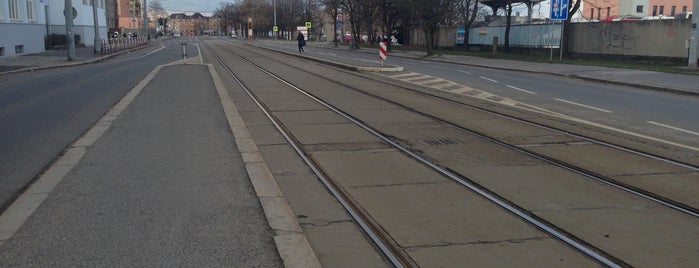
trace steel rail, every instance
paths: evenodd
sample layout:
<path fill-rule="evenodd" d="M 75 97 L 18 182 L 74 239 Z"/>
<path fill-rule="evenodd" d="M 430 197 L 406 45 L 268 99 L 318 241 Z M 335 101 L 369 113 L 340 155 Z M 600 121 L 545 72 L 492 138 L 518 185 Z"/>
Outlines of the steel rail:
<path fill-rule="evenodd" d="M 446 177 L 460 184 L 494 203 L 504 209 L 526 221 L 540 229 L 597 261 L 609 267 L 624 267 L 629 265 L 624 262 L 581 240 L 563 231 L 556 226 L 542 219 L 515 205 L 509 201 L 493 193 L 481 186 L 451 171 L 431 162 L 397 143 L 376 130 L 350 115 L 276 75 L 268 71 L 261 66 L 248 59 L 242 58 L 246 61 L 268 75 L 274 78 L 329 109 L 348 120 L 404 153 L 415 159 Z M 311 167 L 316 165 L 311 161 L 299 147 L 297 153 L 306 161 L 310 161 Z M 265 112 L 278 129 L 282 129 L 278 122 L 269 114 Z M 285 135 L 286 140 L 292 140 Z M 295 150 L 299 145 L 295 145 Z"/>
<path fill-rule="evenodd" d="M 393 244 L 388 241 L 389 239 L 382 235 L 380 231 L 380 227 L 376 226 L 368 220 L 363 215 L 357 207 L 325 174 L 314 161 L 309 158 L 303 150 L 300 145 L 282 125 L 277 118 L 273 116 L 269 110 L 259 99 L 239 78 L 223 61 L 220 56 L 211 50 L 212 53 L 216 58 L 219 63 L 261 110 L 283 136 L 289 144 L 309 167 L 325 186 L 372 240 L 376 244 L 395 267 L 400 268 L 413 266 L 400 252 Z M 257 68 L 261 68 L 242 56 L 241 58 Z M 283 82 L 288 85 L 284 80 Z"/>

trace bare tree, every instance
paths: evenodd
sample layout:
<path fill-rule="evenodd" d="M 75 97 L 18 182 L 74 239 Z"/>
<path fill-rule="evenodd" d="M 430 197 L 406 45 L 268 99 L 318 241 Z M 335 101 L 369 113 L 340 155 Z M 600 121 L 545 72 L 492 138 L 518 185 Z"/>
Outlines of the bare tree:
<path fill-rule="evenodd" d="M 353 40 L 354 40 L 353 48 L 358 49 L 360 48 L 362 23 L 370 20 L 373 15 L 376 8 L 373 0 L 341 0 L 341 5 L 343 8 L 343 12 L 349 13 L 349 17 Z"/>
<path fill-rule="evenodd" d="M 221 3 L 217 9 L 216 9 L 214 15 L 223 20 L 224 24 L 223 28 L 225 33 L 226 32 L 232 31 L 236 28 L 233 25 L 237 22 L 235 19 L 236 10 L 236 6 L 234 4 L 230 3 Z M 232 25 L 234 29 L 229 29 Z"/>
<path fill-rule="evenodd" d="M 568 14 L 569 14 L 568 18 L 564 21 L 564 26 L 563 24 L 564 29 L 569 29 L 570 22 L 572 17 L 572 14 L 574 14 L 579 10 L 582 0 L 570 0 L 576 2 L 571 6 L 570 7 Z M 559 48 L 563 50 L 563 54 L 568 54 L 568 50 L 567 52 L 570 37 L 571 35 L 571 31 L 565 31 L 565 33 L 562 37 L 561 48 Z"/>
<path fill-rule="evenodd" d="M 410 0 L 408 1 L 415 10 L 415 16 L 420 22 L 420 24 L 425 35 L 425 44 L 427 56 L 431 56 L 434 55 L 434 50 L 435 32 L 438 28 L 438 26 L 448 24 L 454 20 L 457 0 Z"/>
<path fill-rule="evenodd" d="M 479 9 L 479 4 L 478 0 L 460 0 L 458 4 L 458 15 L 460 16 L 460 20 L 463 24 L 466 31 L 464 38 L 464 47 L 467 51 L 469 42 L 469 35 L 468 30 L 478 16 Z"/>

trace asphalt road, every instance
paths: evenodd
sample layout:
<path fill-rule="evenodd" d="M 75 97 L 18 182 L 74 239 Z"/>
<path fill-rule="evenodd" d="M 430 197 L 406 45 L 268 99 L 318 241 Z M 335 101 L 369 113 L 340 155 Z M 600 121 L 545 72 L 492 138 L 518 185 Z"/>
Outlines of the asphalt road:
<path fill-rule="evenodd" d="M 168 63 L 181 59 L 182 47 L 179 40 L 116 57 L 104 62 L 73 67 L 3 75 L 0 87 L 0 153 L 0 207 L 6 207 L 12 199 L 69 145 L 78 138 L 157 65 Z M 196 46 L 188 45 L 188 54 L 197 55 Z"/>

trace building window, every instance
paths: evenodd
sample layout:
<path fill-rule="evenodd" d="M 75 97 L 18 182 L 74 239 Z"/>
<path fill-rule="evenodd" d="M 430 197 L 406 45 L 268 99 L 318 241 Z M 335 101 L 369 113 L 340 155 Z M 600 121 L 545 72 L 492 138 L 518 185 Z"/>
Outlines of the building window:
<path fill-rule="evenodd" d="M 15 45 L 15 54 L 22 54 L 24 49 L 24 46 L 22 45 Z"/>
<path fill-rule="evenodd" d="M 611 8 L 609 7 L 608 6 L 606 11 L 607 13 L 607 17 L 611 16 Z"/>
<path fill-rule="evenodd" d="M 594 8 L 591 8 L 590 11 L 591 12 L 590 15 L 590 19 L 594 19 Z"/>
<path fill-rule="evenodd" d="M 658 6 L 653 6 L 653 9 L 652 16 L 657 16 L 657 12 Z"/>
<path fill-rule="evenodd" d="M 671 6 L 671 12 L 670 16 L 675 16 L 676 12 L 676 6 Z"/>
<path fill-rule="evenodd" d="M 83 5 L 90 5 L 90 2 L 92 1 L 88 0 L 83 0 L 82 3 L 83 1 Z"/>
<path fill-rule="evenodd" d="M 27 0 L 27 18 L 29 21 L 33 21 L 35 20 L 34 11 L 34 7 L 33 0 Z"/>
<path fill-rule="evenodd" d="M 0 56 L 5 56 L 4 50 L 5 48 L 4 47 L 0 47 Z"/>
<path fill-rule="evenodd" d="M 664 6 L 660 6 L 659 9 L 659 15 L 663 15 L 664 13 Z"/>
<path fill-rule="evenodd" d="M 687 6 L 683 6 L 682 8 L 682 12 L 685 12 L 686 14 L 687 10 Z"/>
<path fill-rule="evenodd" d="M 644 6 L 642 5 L 637 5 L 636 12 L 639 13 L 644 13 L 643 8 L 644 10 Z"/>
<path fill-rule="evenodd" d="M 9 4 L 9 18 L 12 19 L 16 19 L 14 20 L 20 19 L 19 12 L 19 5 L 18 0 L 8 0 Z"/>
<path fill-rule="evenodd" d="M 598 18 L 599 20 L 600 18 L 601 12 L 601 8 L 597 8 Z"/>

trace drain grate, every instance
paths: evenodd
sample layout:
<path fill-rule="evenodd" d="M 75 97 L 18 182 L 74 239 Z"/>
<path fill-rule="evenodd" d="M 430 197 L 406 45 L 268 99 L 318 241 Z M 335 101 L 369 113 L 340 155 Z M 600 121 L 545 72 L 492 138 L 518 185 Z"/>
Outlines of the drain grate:
<path fill-rule="evenodd" d="M 439 138 L 437 139 L 433 139 L 421 140 L 421 142 L 431 146 L 435 146 L 452 145 L 459 144 L 459 142 L 458 141 L 451 138 Z"/>

